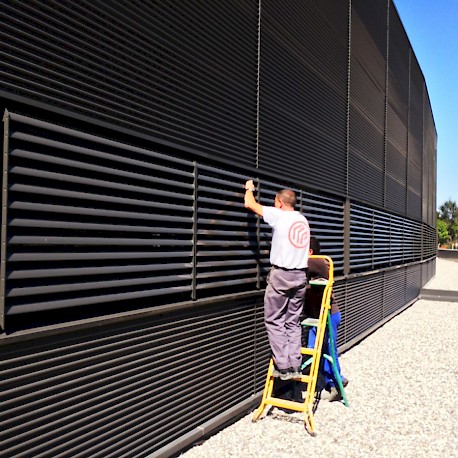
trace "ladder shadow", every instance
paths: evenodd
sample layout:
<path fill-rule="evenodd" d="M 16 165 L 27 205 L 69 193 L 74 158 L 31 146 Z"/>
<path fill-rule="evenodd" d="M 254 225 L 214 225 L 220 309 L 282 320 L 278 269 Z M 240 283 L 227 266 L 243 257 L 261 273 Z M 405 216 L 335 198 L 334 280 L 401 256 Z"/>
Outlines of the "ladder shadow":
<path fill-rule="evenodd" d="M 307 384 L 291 380 L 283 381 L 275 378 L 273 390 L 273 396 L 277 398 L 288 400 L 301 402 L 304 400 L 304 396 L 307 389 Z M 312 407 L 313 415 L 318 409 L 319 405 L 322 400 L 321 395 L 325 388 L 324 377 L 321 373 L 319 373 L 314 400 Z M 301 422 L 303 422 L 303 416 L 301 413 L 287 409 L 276 407 L 277 411 L 284 412 L 286 416 L 294 413 L 300 415 Z M 272 415 L 272 408 L 267 415 Z M 282 420 L 285 416 L 281 416 Z"/>

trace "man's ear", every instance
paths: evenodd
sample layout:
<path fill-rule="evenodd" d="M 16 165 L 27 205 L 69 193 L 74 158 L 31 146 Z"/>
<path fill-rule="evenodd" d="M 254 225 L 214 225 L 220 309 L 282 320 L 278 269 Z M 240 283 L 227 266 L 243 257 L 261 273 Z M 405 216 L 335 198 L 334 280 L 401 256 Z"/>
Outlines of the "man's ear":
<path fill-rule="evenodd" d="M 309 255 L 313 255 L 313 249 L 310 248 L 309 251 Z"/>

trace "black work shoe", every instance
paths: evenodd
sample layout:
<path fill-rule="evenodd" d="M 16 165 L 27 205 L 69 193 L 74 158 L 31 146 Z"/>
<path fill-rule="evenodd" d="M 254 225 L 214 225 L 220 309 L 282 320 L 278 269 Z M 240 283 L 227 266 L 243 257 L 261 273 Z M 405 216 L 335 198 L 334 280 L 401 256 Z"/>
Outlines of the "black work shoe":
<path fill-rule="evenodd" d="M 280 369 L 274 368 L 273 373 L 273 377 L 279 378 L 282 380 L 289 380 L 292 378 L 292 374 L 289 369 Z"/>
<path fill-rule="evenodd" d="M 336 387 L 333 386 L 330 391 L 330 393 L 328 399 L 329 402 L 339 401 L 343 399 L 342 396 Z"/>
<path fill-rule="evenodd" d="M 291 378 L 298 378 L 302 377 L 301 369 L 300 366 L 295 368 L 290 368 L 291 376 Z"/>

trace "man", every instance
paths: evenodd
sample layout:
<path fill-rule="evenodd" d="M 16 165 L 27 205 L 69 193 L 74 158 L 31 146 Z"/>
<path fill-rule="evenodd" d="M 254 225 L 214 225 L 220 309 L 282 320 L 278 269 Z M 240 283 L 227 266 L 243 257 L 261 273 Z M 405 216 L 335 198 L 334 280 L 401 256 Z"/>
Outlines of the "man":
<path fill-rule="evenodd" d="M 274 375 L 284 380 L 300 377 L 301 353 L 301 330 L 300 319 L 303 308 L 304 299 L 307 282 L 307 270 L 310 234 L 309 224 L 306 218 L 294 209 L 296 199 L 294 191 L 287 189 L 278 192 L 275 198 L 274 207 L 268 206 L 263 206 L 256 201 L 253 194 L 254 188 L 253 180 L 248 180 L 245 185 L 245 207 L 262 217 L 273 229 L 270 256 L 271 269 L 267 278 L 267 285 L 264 300 L 264 310 L 265 324 L 275 366 Z"/>
<path fill-rule="evenodd" d="M 336 366 L 342 381 L 344 387 L 348 385 L 348 379 L 342 376 L 338 356 L 337 346 L 338 330 L 341 320 L 341 315 L 335 299 L 334 294 L 332 294 L 331 301 L 331 311 L 330 320 L 334 337 L 333 346 L 334 352 L 336 359 Z M 341 400 L 341 395 L 336 386 L 336 382 L 331 363 L 325 358 L 323 365 L 323 372 L 325 380 L 325 390 L 331 393 L 328 398 L 329 401 Z M 308 280 L 320 278 L 329 279 L 329 267 L 326 261 L 321 258 L 309 258 L 308 265 Z M 308 288 L 306 294 L 306 315 L 317 318 L 320 310 L 322 297 L 322 291 L 312 288 Z M 315 237 L 311 237 L 309 255 L 319 255 L 321 251 L 319 240 Z M 311 328 L 309 332 L 307 345 L 310 349 L 314 347 L 316 335 L 316 328 Z M 329 337 L 327 332 L 323 345 L 323 352 L 330 355 L 329 342 Z"/>

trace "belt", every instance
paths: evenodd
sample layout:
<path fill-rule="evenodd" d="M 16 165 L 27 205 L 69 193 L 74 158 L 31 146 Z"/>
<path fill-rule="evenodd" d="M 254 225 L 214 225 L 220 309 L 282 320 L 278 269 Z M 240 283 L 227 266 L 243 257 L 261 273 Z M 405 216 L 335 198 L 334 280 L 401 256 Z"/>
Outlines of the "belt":
<path fill-rule="evenodd" d="M 282 267 L 276 265 L 272 265 L 272 268 L 277 269 L 278 269 L 286 271 L 302 271 L 307 272 L 308 269 L 306 268 L 296 268 L 290 269 Z"/>

